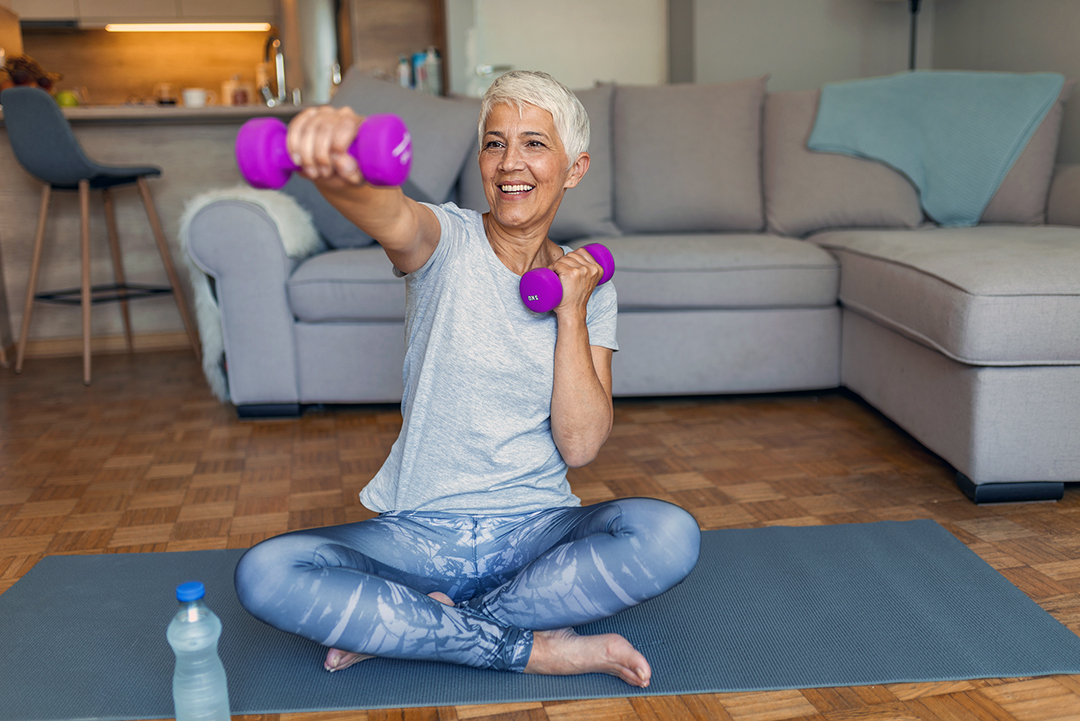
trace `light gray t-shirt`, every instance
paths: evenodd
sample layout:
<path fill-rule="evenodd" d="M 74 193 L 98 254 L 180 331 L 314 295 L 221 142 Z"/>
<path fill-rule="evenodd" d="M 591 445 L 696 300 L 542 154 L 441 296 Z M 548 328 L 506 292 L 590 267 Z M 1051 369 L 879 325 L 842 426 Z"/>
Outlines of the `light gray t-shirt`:
<path fill-rule="evenodd" d="M 498 259 L 488 242 L 479 213 L 449 204 L 431 207 L 441 224 L 441 238 L 433 255 L 422 268 L 406 276 L 407 297 L 402 430 L 381 470 L 360 494 L 363 505 L 377 512 L 409 510 L 442 511 L 491 515 L 529 512 L 546 508 L 581 505 L 566 480 L 566 466 L 553 440 L 550 419 L 557 323 L 554 313 L 536 314 L 525 308 L 518 291 L 519 278 Z M 615 289 L 610 281 L 595 290 L 586 308 L 590 344 L 618 350 L 615 340 L 617 306 Z"/>

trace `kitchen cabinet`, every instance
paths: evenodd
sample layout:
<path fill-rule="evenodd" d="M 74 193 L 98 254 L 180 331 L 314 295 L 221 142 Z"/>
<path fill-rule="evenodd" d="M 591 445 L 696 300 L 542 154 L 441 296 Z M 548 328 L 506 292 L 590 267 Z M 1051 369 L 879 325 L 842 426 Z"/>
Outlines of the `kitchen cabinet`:
<path fill-rule="evenodd" d="M 71 20 L 78 18 L 78 0 L 10 0 L 10 8 L 19 15 L 21 20 Z"/>
<path fill-rule="evenodd" d="M 78 0 L 79 12 L 79 19 L 92 22 L 97 19 L 110 22 L 128 20 L 158 20 L 165 21 L 177 19 L 177 5 L 176 0 Z"/>
<path fill-rule="evenodd" d="M 19 14 L 21 20 L 77 20 L 89 27 L 101 26 L 109 22 L 237 21 L 277 23 L 278 0 L 8 0 L 13 11 Z"/>
<path fill-rule="evenodd" d="M 220 18 L 238 21 L 255 22 L 259 21 L 270 22 L 277 22 L 277 0 L 179 0 L 180 13 L 181 19 L 197 18 L 205 20 Z"/>
<path fill-rule="evenodd" d="M 400 53 L 422 51 L 434 45 L 443 57 L 443 70 L 446 66 L 446 27 L 443 0 L 340 0 L 345 11 L 339 22 L 341 29 L 340 49 L 343 67 L 357 66 L 364 73 L 385 73 L 395 78 Z M 443 88 L 447 87 L 444 74 Z"/>

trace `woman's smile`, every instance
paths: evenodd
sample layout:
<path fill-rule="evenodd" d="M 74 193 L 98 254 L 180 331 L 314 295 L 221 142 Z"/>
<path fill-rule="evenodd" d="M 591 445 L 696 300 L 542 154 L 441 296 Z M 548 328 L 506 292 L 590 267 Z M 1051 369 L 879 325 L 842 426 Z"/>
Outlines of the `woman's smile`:
<path fill-rule="evenodd" d="M 507 195 L 522 195 L 531 191 L 536 187 L 534 185 L 526 184 L 514 184 L 507 183 L 499 185 L 499 188 L 501 192 Z"/>

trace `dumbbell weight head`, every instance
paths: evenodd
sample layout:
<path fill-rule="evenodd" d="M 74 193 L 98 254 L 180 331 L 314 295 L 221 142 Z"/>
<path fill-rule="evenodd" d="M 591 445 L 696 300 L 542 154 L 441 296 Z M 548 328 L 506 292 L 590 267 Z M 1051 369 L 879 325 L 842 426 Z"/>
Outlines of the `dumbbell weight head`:
<path fill-rule="evenodd" d="M 355 158 L 366 182 L 379 186 L 401 186 L 409 176 L 412 156 L 411 137 L 403 120 L 394 114 L 379 114 L 367 117 L 358 130 L 357 136 L 349 148 L 349 153 Z"/>
<path fill-rule="evenodd" d="M 522 276 L 519 286 L 519 290 L 523 303 L 533 312 L 544 313 L 552 310 L 561 303 L 563 292 L 561 281 L 556 273 L 549 268 L 539 268 L 528 271 Z M 582 246 L 604 271 L 598 286 L 612 279 L 615 269 L 613 255 L 604 245 L 597 243 Z"/>
<path fill-rule="evenodd" d="M 239 130 L 235 146 L 235 153 L 239 169 L 247 182 L 254 187 L 262 189 L 276 189 L 285 185 L 294 171 L 298 169 L 289 156 L 286 143 L 287 125 L 277 118 L 265 117 L 251 119 L 243 124 Z"/>
<path fill-rule="evenodd" d="M 562 301 L 563 291 L 561 282 L 557 274 L 549 268 L 538 268 L 526 272 L 522 277 L 519 284 L 519 290 L 522 300 L 528 309 L 536 313 L 545 313 L 555 308 Z"/>
<path fill-rule="evenodd" d="M 604 272 L 598 284 L 601 285 L 609 281 L 612 277 L 615 271 L 615 264 L 613 256 L 610 250 L 602 244 L 598 243 L 593 243 L 582 246 L 602 268 Z"/>
<path fill-rule="evenodd" d="M 382 186 L 399 186 L 408 178 L 412 158 L 411 137 L 403 121 L 395 114 L 370 115 L 361 125 L 348 151 L 357 161 L 360 171 L 367 183 Z M 292 173 L 300 168 L 289 157 L 286 140 L 288 131 L 285 123 L 276 118 L 256 118 L 245 123 L 238 133 L 235 150 L 238 165 L 243 176 L 255 188 L 276 189 L 286 185 Z"/>

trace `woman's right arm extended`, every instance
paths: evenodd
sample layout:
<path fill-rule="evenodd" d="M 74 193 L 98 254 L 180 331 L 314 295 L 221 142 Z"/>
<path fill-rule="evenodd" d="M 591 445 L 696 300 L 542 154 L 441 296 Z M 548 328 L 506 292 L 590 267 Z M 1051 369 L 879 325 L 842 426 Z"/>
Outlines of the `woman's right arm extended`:
<path fill-rule="evenodd" d="M 289 123 L 288 148 L 294 162 L 301 166 L 304 176 L 313 181 L 325 198 L 347 218 L 378 241 L 395 267 L 406 274 L 422 267 L 432 255 L 440 237 L 440 224 L 430 209 L 406 197 L 399 188 L 374 186 L 365 183 L 355 160 L 347 151 L 364 119 L 349 108 L 334 108 L 323 106 L 303 111 Z"/>

